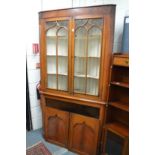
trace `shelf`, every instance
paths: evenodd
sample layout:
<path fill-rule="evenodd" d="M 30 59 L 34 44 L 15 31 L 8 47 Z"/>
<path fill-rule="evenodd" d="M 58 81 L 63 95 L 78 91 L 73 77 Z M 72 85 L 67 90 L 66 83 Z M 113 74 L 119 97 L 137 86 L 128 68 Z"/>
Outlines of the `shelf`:
<path fill-rule="evenodd" d="M 98 95 L 98 92 L 87 91 L 86 93 L 87 95 L 96 96 Z"/>
<path fill-rule="evenodd" d="M 100 57 L 96 56 L 88 56 L 88 58 L 93 58 L 100 59 Z"/>
<path fill-rule="evenodd" d="M 114 133 L 115 134 L 117 134 L 119 136 L 125 138 L 123 137 L 128 137 L 129 135 L 129 131 L 128 127 L 120 123 L 114 122 L 112 123 L 108 123 L 105 127 L 106 129 Z"/>
<path fill-rule="evenodd" d="M 60 75 L 61 76 L 68 76 L 68 74 L 66 73 L 58 73 L 58 76 Z M 46 73 L 49 75 L 57 75 L 56 73 Z"/>
<path fill-rule="evenodd" d="M 62 76 L 68 76 L 68 74 L 66 73 L 58 73 L 58 77 L 59 75 Z"/>
<path fill-rule="evenodd" d="M 54 38 L 55 40 L 56 36 L 45 36 L 48 38 Z"/>
<path fill-rule="evenodd" d="M 97 76 L 87 75 L 87 78 L 90 78 L 97 79 L 98 81 L 99 77 Z"/>
<path fill-rule="evenodd" d="M 100 59 L 100 57 L 96 56 L 89 56 L 87 57 L 83 56 L 75 56 L 75 58 L 91 58 Z"/>
<path fill-rule="evenodd" d="M 83 74 L 78 74 L 80 75 L 74 75 L 75 77 L 79 77 L 84 78 L 87 76 Z"/>
<path fill-rule="evenodd" d="M 87 57 L 83 56 L 73 56 L 76 58 L 81 58 L 85 59 Z"/>
<path fill-rule="evenodd" d="M 84 94 L 93 96 L 97 96 L 98 95 L 95 91 L 95 93 L 91 91 L 87 91 L 85 94 L 85 91 L 81 90 L 80 92 L 80 88 L 78 92 L 78 89 L 77 89 L 73 91 L 75 92 L 74 93 Z"/>
<path fill-rule="evenodd" d="M 68 39 L 68 37 L 64 36 L 45 36 L 48 38 L 57 39 L 55 38 L 64 39 Z"/>
<path fill-rule="evenodd" d="M 111 82 L 112 85 L 121 86 L 119 87 L 129 88 L 129 83 L 123 82 L 116 82 L 115 81 Z"/>
<path fill-rule="evenodd" d="M 61 57 L 69 57 L 66 55 L 53 55 L 47 54 L 47 56 L 56 57 L 56 56 Z"/>
<path fill-rule="evenodd" d="M 129 108 L 128 104 L 127 104 L 120 102 L 109 102 L 109 105 L 119 109 L 123 110 L 127 112 L 129 112 Z"/>
<path fill-rule="evenodd" d="M 99 77 L 97 76 L 95 76 L 87 75 L 87 77 L 88 78 L 97 79 L 98 81 Z M 76 77 L 85 78 L 86 76 L 86 75 L 82 74 L 78 74 L 80 75 L 73 75 Z"/>
<path fill-rule="evenodd" d="M 56 75 L 56 73 L 46 73 L 49 75 Z"/>
<path fill-rule="evenodd" d="M 74 93 L 85 94 L 85 91 L 84 91 L 80 89 L 74 89 Z"/>

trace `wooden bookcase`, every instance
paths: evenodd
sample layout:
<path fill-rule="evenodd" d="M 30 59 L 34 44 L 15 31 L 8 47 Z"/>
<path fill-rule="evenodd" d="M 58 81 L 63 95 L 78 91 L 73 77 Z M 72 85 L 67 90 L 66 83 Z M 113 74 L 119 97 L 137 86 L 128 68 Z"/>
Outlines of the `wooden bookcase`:
<path fill-rule="evenodd" d="M 69 149 L 70 150 L 82 155 L 95 155 L 99 154 L 102 127 L 105 117 L 105 106 L 107 102 L 108 88 L 108 83 L 110 75 L 110 61 L 112 54 L 114 29 L 115 11 L 115 5 L 103 5 L 99 6 L 76 8 L 64 9 L 40 12 L 39 15 L 40 39 L 40 47 L 41 51 L 40 56 L 41 80 L 41 102 L 43 117 L 44 138 L 48 141 L 60 145 Z"/>
<path fill-rule="evenodd" d="M 103 143 L 104 141 L 103 150 L 103 154 L 122 155 L 128 155 L 129 143 L 128 145 L 129 139 L 129 58 L 128 54 L 114 54 L 113 56 L 111 68 L 111 80 L 109 85 L 109 89 L 108 102 L 106 112 L 106 124 L 104 125 L 103 132 Z"/>

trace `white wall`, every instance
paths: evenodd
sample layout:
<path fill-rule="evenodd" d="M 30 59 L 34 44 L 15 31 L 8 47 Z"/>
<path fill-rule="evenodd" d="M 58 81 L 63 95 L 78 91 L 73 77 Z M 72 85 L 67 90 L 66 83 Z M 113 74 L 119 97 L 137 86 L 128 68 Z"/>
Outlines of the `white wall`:
<path fill-rule="evenodd" d="M 30 21 L 28 26 L 29 30 L 29 37 L 27 41 L 27 53 L 28 73 L 29 85 L 30 95 L 31 111 L 32 115 L 33 129 L 37 129 L 42 127 L 42 117 L 40 105 L 40 101 L 38 99 L 37 101 L 36 90 L 36 86 L 40 79 L 40 69 L 36 69 L 35 65 L 38 61 L 39 63 L 39 54 L 35 55 L 32 52 L 32 43 L 39 43 L 39 30 L 38 17 L 38 13 L 39 11 L 56 9 L 65 8 L 94 5 L 107 4 L 116 4 L 116 12 L 115 29 L 114 42 L 113 51 L 118 52 L 120 51 L 121 47 L 121 43 L 123 28 L 124 16 L 128 15 L 128 0 L 72 0 L 43 0 L 37 1 L 39 0 L 33 0 L 29 9 L 28 14 L 30 14 Z"/>
<path fill-rule="evenodd" d="M 27 58 L 28 76 L 29 88 L 31 112 L 32 118 L 33 129 L 37 129 L 42 127 L 42 117 L 40 105 L 40 101 L 38 99 L 37 101 L 36 86 L 40 80 L 40 69 L 36 69 L 36 63 L 40 62 L 40 55 L 38 54 L 33 54 L 32 49 L 32 43 L 39 43 L 39 26 L 38 17 L 38 13 L 41 9 L 41 1 L 36 0 L 32 0 L 34 1 L 31 1 L 31 5 L 29 5 L 29 10 L 27 11 L 29 19 L 27 26 L 29 30 L 28 32 L 27 45 Z"/>

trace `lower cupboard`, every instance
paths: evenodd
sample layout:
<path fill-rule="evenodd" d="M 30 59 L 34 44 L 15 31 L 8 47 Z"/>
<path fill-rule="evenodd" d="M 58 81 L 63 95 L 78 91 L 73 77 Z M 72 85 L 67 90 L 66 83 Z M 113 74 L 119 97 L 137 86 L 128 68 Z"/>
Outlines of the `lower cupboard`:
<path fill-rule="evenodd" d="M 50 142 L 60 145 L 67 148 L 72 151 L 77 153 L 81 155 L 97 155 L 98 142 L 99 126 L 99 119 L 79 114 L 61 110 L 55 108 L 47 107 L 45 109 L 45 115 L 44 119 L 45 127 L 45 139 Z"/>
<path fill-rule="evenodd" d="M 45 138 L 49 141 L 55 143 L 64 147 L 67 147 L 68 141 L 68 136 L 69 120 L 69 113 L 64 111 L 59 110 L 52 108 L 46 108 L 45 119 Z"/>
<path fill-rule="evenodd" d="M 99 120 L 92 118 L 80 115 L 71 113 L 70 128 L 70 134 L 69 145 L 70 149 L 79 153 L 79 154 L 96 155 L 97 147 L 98 134 L 99 128 Z"/>

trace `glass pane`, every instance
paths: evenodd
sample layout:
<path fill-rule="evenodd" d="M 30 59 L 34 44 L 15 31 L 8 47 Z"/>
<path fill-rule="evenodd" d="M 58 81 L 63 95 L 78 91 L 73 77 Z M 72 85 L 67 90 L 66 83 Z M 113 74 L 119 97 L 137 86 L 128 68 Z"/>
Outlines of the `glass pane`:
<path fill-rule="evenodd" d="M 56 89 L 56 84 L 57 86 L 56 79 L 56 57 L 54 56 L 55 57 L 51 56 L 47 56 L 47 75 L 48 73 L 47 82 L 47 87 L 49 88 Z"/>
<path fill-rule="evenodd" d="M 101 45 L 101 31 L 100 29 L 96 27 L 91 27 L 93 28 L 89 29 L 88 36 L 88 53 L 87 70 L 87 76 L 89 79 L 87 81 L 87 90 L 86 94 L 95 95 L 97 96 L 98 94 L 98 83 L 99 85 L 98 81 L 99 77 L 100 61 Z M 91 78 L 93 79 L 90 79 Z"/>
<path fill-rule="evenodd" d="M 77 29 L 75 35 L 75 56 L 84 57 L 86 57 L 86 52 L 87 42 L 86 38 L 87 36 L 87 32 L 85 28 L 81 28 L 81 27 Z"/>
<path fill-rule="evenodd" d="M 66 20 L 64 21 L 51 21 L 46 23 L 46 30 L 47 28 L 46 37 L 46 44 L 47 62 L 47 87 L 52 89 L 65 90 L 65 92 L 68 88 L 68 21 Z"/>
<path fill-rule="evenodd" d="M 56 89 L 57 88 L 56 75 L 48 75 L 47 78 L 47 87 L 49 88 Z"/>
<path fill-rule="evenodd" d="M 56 57 L 54 56 L 47 56 L 47 73 L 50 74 L 56 74 Z"/>
<path fill-rule="evenodd" d="M 88 21 L 88 19 L 77 19 L 76 22 L 76 28 L 80 26 L 84 26 Z"/>
<path fill-rule="evenodd" d="M 68 62 L 66 57 L 58 57 L 58 74 L 68 75 Z"/>
<path fill-rule="evenodd" d="M 64 90 L 65 92 L 68 88 L 67 89 L 68 85 L 67 87 L 68 81 L 68 76 L 60 75 L 58 77 L 58 89 L 60 90 Z"/>
<path fill-rule="evenodd" d="M 62 28 L 58 31 L 58 55 L 67 56 L 68 56 L 68 31 L 66 29 Z"/>
<path fill-rule="evenodd" d="M 76 22 L 76 26 L 75 24 L 76 28 L 80 27 L 84 27 L 88 29 L 92 27 L 92 26 L 96 26 L 100 28 L 102 28 L 103 24 L 103 19 L 99 18 L 95 19 L 77 19 Z"/>
<path fill-rule="evenodd" d="M 48 30 L 47 29 L 46 36 L 49 37 L 55 37 L 56 36 L 56 32 L 57 30 L 55 26 L 54 28 L 52 28 Z"/>
<path fill-rule="evenodd" d="M 48 73 L 47 80 L 47 87 L 50 88 L 55 89 L 57 88 L 56 73 L 56 28 L 52 28 L 48 30 L 46 34 L 46 44 L 47 60 L 47 75 Z"/>
<path fill-rule="evenodd" d="M 74 80 L 74 91 L 76 92 L 85 93 L 86 83 L 86 54 L 87 42 L 86 40 L 87 32 L 85 28 L 81 28 L 81 27 L 77 29 L 75 35 L 75 49 L 74 66 L 74 76 L 76 76 Z"/>
<path fill-rule="evenodd" d="M 46 29 L 51 28 L 49 27 L 53 27 L 57 25 L 56 21 L 48 21 L 50 22 L 46 22 Z"/>
<path fill-rule="evenodd" d="M 91 78 L 87 78 L 87 88 L 86 93 L 90 95 L 96 95 L 97 97 L 98 93 L 98 80 L 96 79 Z"/>
<path fill-rule="evenodd" d="M 83 93 L 85 93 L 85 78 L 79 77 L 74 77 L 74 92 Z"/>
<path fill-rule="evenodd" d="M 90 29 L 88 35 L 88 57 L 100 57 L 101 49 L 101 34 L 102 36 L 101 31 L 99 28 L 94 27 Z"/>
<path fill-rule="evenodd" d="M 99 19 L 89 19 L 88 23 L 92 25 L 99 26 L 101 28 L 103 24 L 103 19 L 97 18 Z"/>
<path fill-rule="evenodd" d="M 96 96 L 98 95 L 99 81 L 100 59 L 101 53 L 101 46 L 102 32 L 101 30 L 103 26 L 103 20 L 102 18 L 99 18 L 95 19 L 79 19 L 75 21 L 75 29 L 76 27 L 75 36 L 75 50 L 74 57 L 75 55 L 74 62 L 74 74 L 75 78 L 74 83 L 74 91 L 82 92 L 90 95 L 94 95 Z"/>
<path fill-rule="evenodd" d="M 51 39 L 49 38 L 46 39 L 47 44 L 46 49 L 47 47 L 47 55 L 56 55 L 56 38 Z"/>
<path fill-rule="evenodd" d="M 61 90 L 67 90 L 68 80 L 68 75 L 67 77 L 68 73 L 68 32 L 65 28 L 61 28 L 58 32 L 58 74 L 62 74 L 58 76 L 58 89 Z"/>
<path fill-rule="evenodd" d="M 59 27 L 68 27 L 68 21 L 50 21 L 46 23 L 46 29 L 53 27 L 56 27 L 54 26 Z"/>
<path fill-rule="evenodd" d="M 57 25 L 60 27 L 68 27 L 68 21 L 57 21 Z"/>
<path fill-rule="evenodd" d="M 87 69 L 87 77 L 90 77 L 97 78 L 98 80 L 99 76 L 99 69 L 100 61 L 99 60 L 101 59 L 95 58 L 88 58 Z"/>
<path fill-rule="evenodd" d="M 46 34 L 46 49 L 47 55 L 56 55 L 56 28 L 51 28 L 53 29 L 49 29 Z"/>
<path fill-rule="evenodd" d="M 74 61 L 74 66 L 75 64 L 74 69 L 74 75 L 77 76 L 84 76 L 85 78 L 86 74 L 86 62 L 85 58 L 76 57 Z"/>

